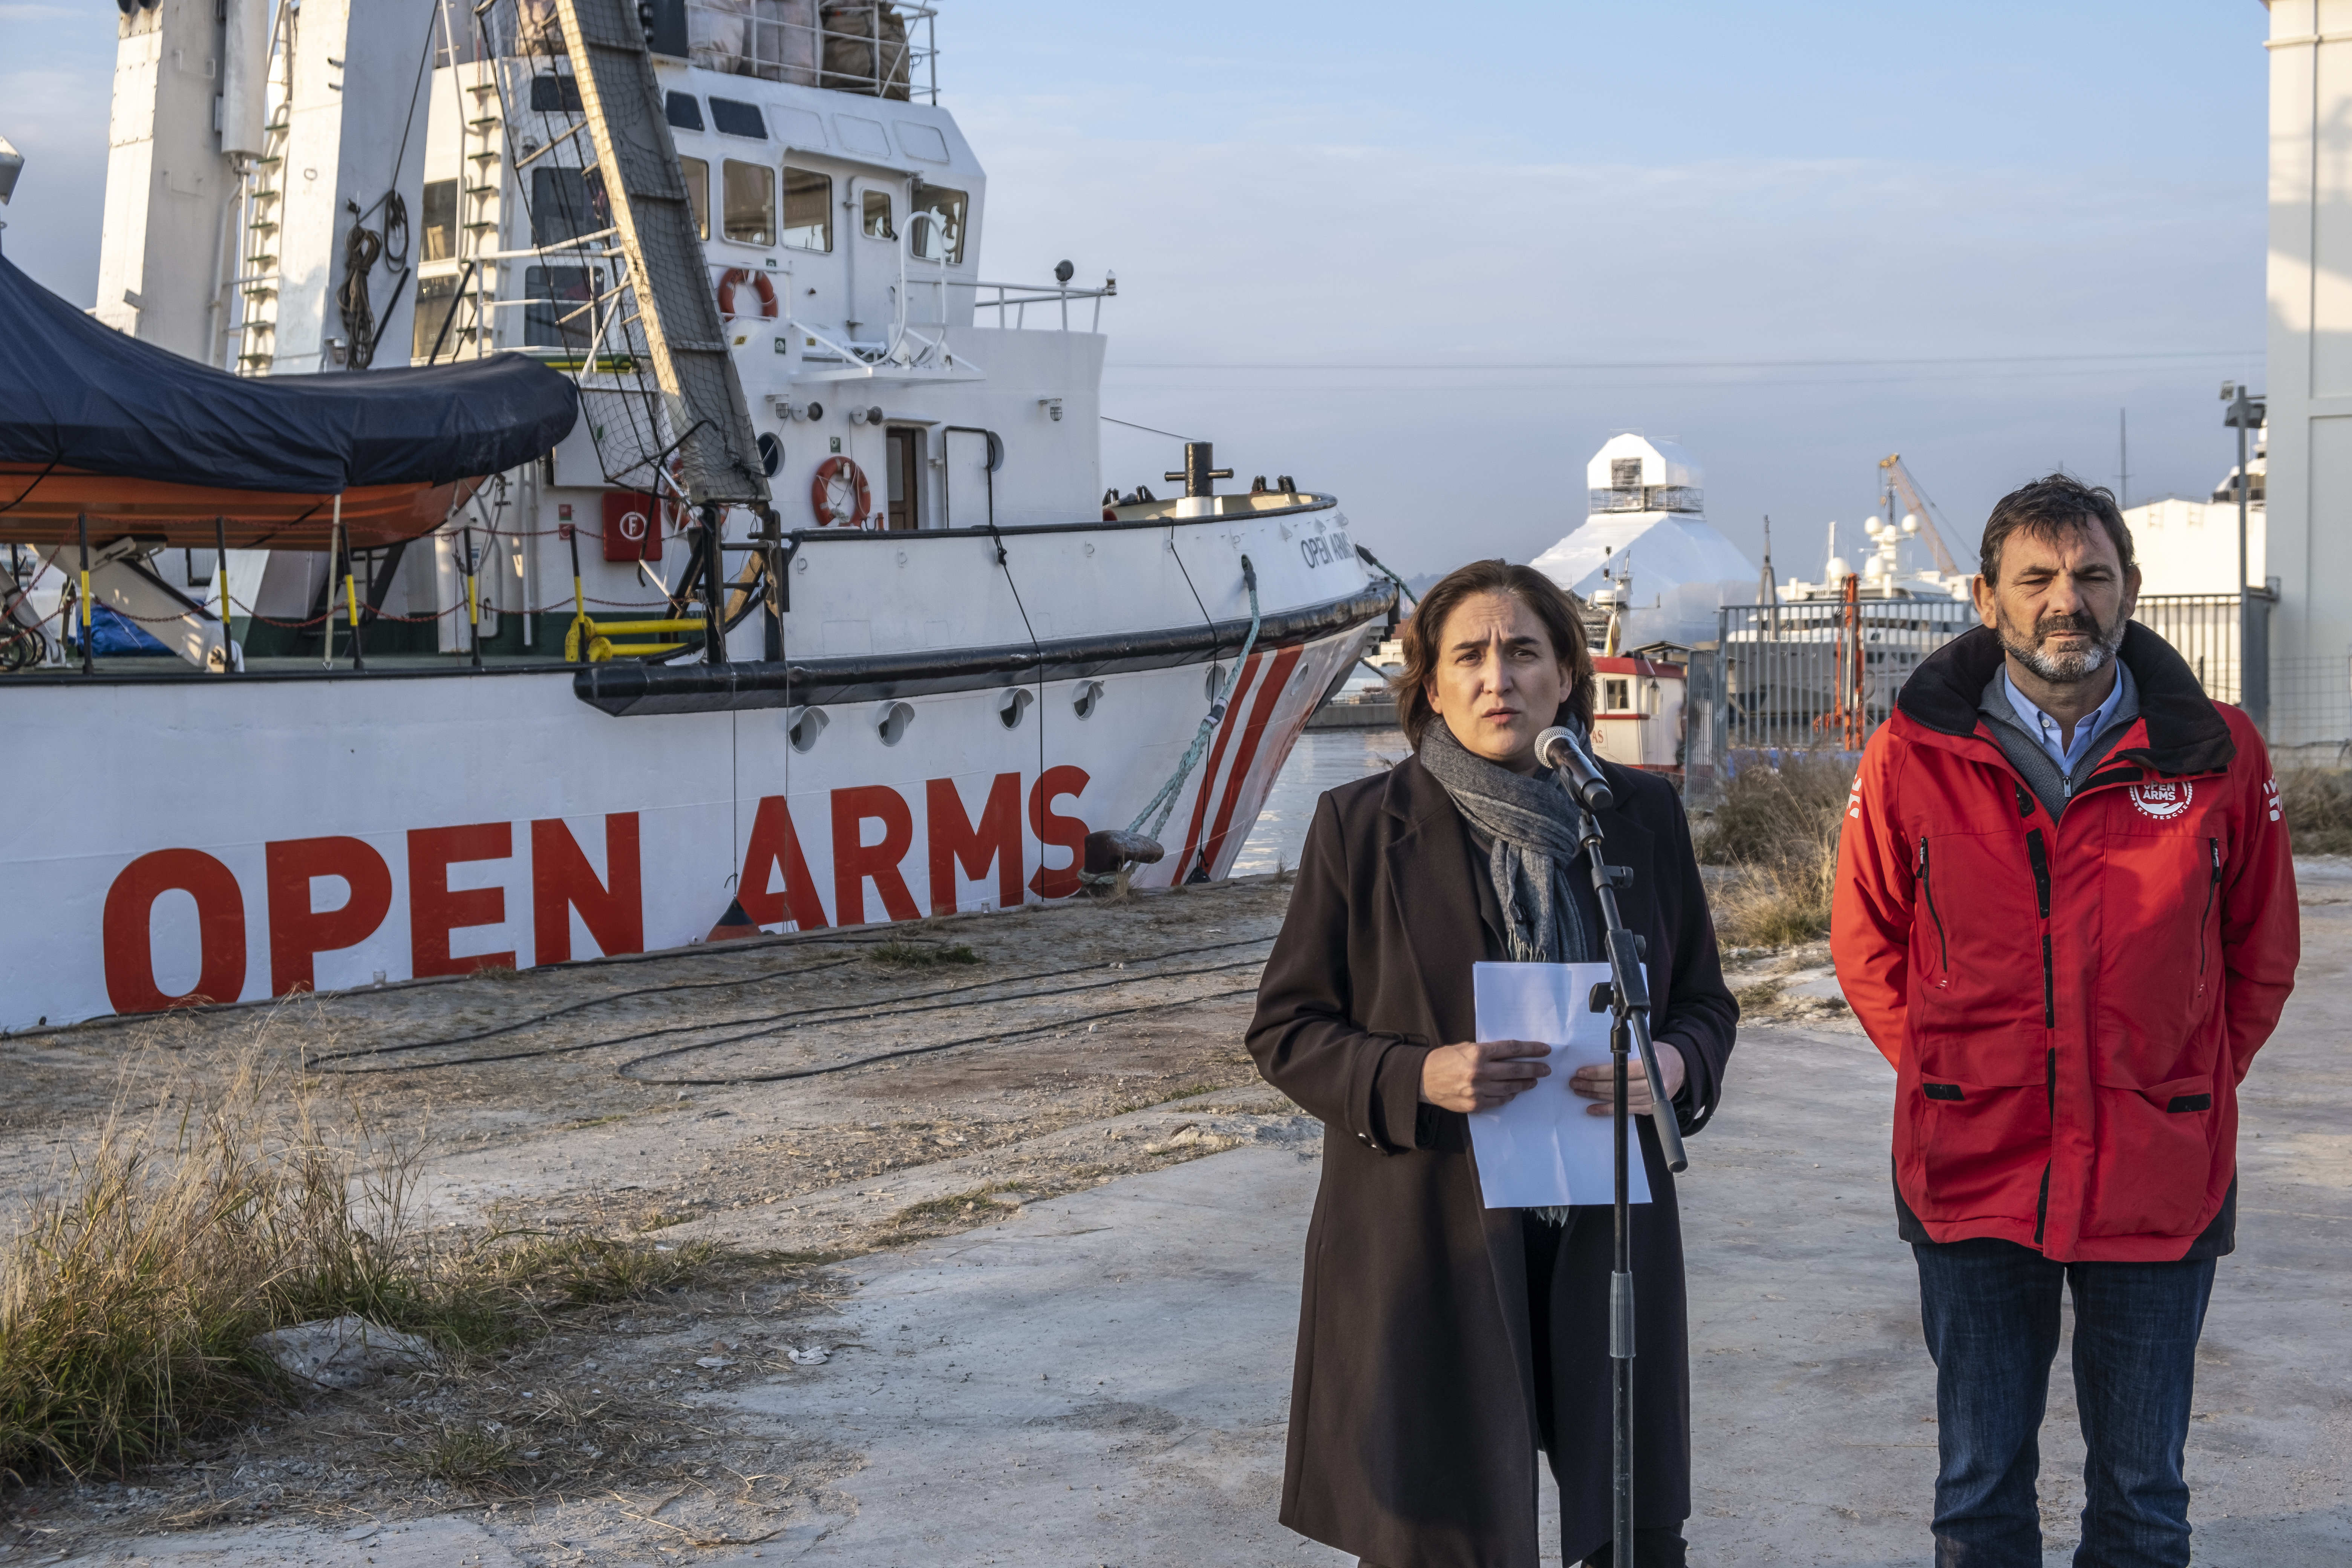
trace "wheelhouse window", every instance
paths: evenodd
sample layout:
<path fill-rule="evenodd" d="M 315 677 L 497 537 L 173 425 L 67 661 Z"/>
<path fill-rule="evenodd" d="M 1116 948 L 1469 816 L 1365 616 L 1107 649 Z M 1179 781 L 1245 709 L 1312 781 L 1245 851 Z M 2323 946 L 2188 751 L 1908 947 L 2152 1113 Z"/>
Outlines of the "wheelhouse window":
<path fill-rule="evenodd" d="M 724 237 L 730 241 L 766 246 L 775 241 L 775 174 L 769 166 L 730 160 L 722 162 L 722 217 Z"/>
<path fill-rule="evenodd" d="M 964 192 L 925 184 L 916 189 L 910 216 L 912 253 L 919 259 L 957 264 L 962 260 L 968 198 Z M 917 222 L 915 215 L 932 214 L 931 219 Z"/>
<path fill-rule="evenodd" d="M 559 244 L 610 226 L 611 219 L 598 170 L 542 166 L 532 169 L 530 216 L 533 243 L 541 246 Z"/>
<path fill-rule="evenodd" d="M 592 338 L 590 269 L 583 267 L 526 268 L 525 342 L 528 346 L 586 350 Z"/>
<path fill-rule="evenodd" d="M 425 183 L 421 199 L 422 241 L 421 260 L 427 262 L 450 259 L 456 257 L 458 219 L 458 183 L 455 179 Z"/>
<path fill-rule="evenodd" d="M 458 306 L 457 289 L 460 279 L 457 274 L 418 279 L 414 315 L 413 360 L 428 363 L 436 353 L 450 355 L 466 334 L 451 329 L 450 318 Z"/>
<path fill-rule="evenodd" d="M 692 93 L 672 90 L 666 94 L 666 116 L 669 124 L 675 128 L 699 132 L 705 129 L 700 100 Z"/>
<path fill-rule="evenodd" d="M 1602 692 L 1601 710 L 1611 712 L 1628 711 L 1632 710 L 1631 681 L 1626 679 L 1606 678 L 1601 681 Z"/>
<path fill-rule="evenodd" d="M 698 238 L 707 241 L 709 237 L 709 166 L 707 160 L 681 154 L 678 160 Z"/>
<path fill-rule="evenodd" d="M 532 77 L 530 97 L 530 107 L 533 111 L 581 113 L 584 110 L 578 81 L 569 75 L 541 74 Z"/>
<path fill-rule="evenodd" d="M 892 241 L 897 237 L 893 219 L 892 195 L 887 191 L 868 189 L 862 193 L 862 231 L 865 237 Z"/>
<path fill-rule="evenodd" d="M 759 106 L 752 103 L 714 96 L 709 99 L 713 128 L 720 133 L 765 140 L 767 134 L 765 121 Z"/>
<path fill-rule="evenodd" d="M 783 246 L 804 250 L 828 252 L 833 248 L 833 181 L 830 175 L 786 166 L 784 173 L 785 201 Z"/>

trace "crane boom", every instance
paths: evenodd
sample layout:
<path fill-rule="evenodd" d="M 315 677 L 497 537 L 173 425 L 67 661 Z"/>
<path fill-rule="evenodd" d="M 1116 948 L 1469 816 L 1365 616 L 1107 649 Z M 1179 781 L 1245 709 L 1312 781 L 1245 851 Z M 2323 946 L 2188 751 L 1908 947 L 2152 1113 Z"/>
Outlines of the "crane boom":
<path fill-rule="evenodd" d="M 1942 573 L 1955 577 L 1962 572 L 1948 544 L 1939 512 L 1932 507 L 1907 471 L 1898 452 L 1883 458 L 1879 464 L 1885 482 L 1894 496 L 1899 498 L 1905 509 L 1921 518 L 1923 531 Z M 1890 515 L 1890 524 L 1896 521 Z"/>

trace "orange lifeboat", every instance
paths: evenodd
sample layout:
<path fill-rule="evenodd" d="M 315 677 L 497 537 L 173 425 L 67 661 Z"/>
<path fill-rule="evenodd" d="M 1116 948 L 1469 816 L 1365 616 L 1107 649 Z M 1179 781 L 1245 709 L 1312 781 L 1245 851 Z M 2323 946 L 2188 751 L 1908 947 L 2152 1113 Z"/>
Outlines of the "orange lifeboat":
<path fill-rule="evenodd" d="M 329 550 L 335 510 L 333 495 L 224 489 L 0 461 L 0 542 L 49 547 L 76 542 L 80 519 L 88 517 L 93 545 L 123 537 L 152 539 L 170 546 L 212 549 L 222 532 L 231 549 Z M 343 492 L 341 518 L 352 548 L 366 549 L 422 536 L 437 527 L 479 487 L 479 478 L 445 483 L 363 486 Z"/>
<path fill-rule="evenodd" d="M 577 389 L 562 374 L 513 353 L 442 366 L 248 377 L 234 375 L 111 330 L 38 285 L 0 257 L 0 542 L 53 547 L 79 538 L 85 521 L 91 544 L 129 537 L 209 548 L 224 532 L 232 548 L 328 550 L 338 508 L 349 543 L 364 548 L 430 533 L 484 478 L 541 458 L 572 429 L 579 414 Z"/>

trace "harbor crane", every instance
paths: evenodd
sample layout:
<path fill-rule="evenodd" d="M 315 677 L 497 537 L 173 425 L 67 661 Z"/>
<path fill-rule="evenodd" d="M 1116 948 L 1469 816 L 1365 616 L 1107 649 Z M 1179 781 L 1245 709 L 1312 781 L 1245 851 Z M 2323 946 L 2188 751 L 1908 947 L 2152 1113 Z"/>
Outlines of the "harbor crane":
<path fill-rule="evenodd" d="M 1897 517 L 1895 503 L 1899 500 L 1903 510 L 1919 517 L 1922 531 L 1933 552 L 1939 571 L 1951 577 L 1964 574 L 1947 542 L 1946 531 L 1939 513 L 1925 497 L 1896 452 L 1879 461 L 1886 518 L 1891 524 Z"/>

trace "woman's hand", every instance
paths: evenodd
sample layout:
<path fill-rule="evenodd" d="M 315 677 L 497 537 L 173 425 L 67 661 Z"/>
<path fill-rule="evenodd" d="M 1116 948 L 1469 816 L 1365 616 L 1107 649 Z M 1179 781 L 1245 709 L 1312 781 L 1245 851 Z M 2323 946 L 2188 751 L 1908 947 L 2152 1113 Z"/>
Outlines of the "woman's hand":
<path fill-rule="evenodd" d="M 1551 1047 L 1540 1042 L 1504 1040 L 1460 1043 L 1433 1048 L 1425 1057 L 1420 1089 L 1420 1099 L 1446 1110 L 1465 1112 L 1496 1108 L 1530 1088 L 1551 1070 L 1538 1059 L 1549 1055 Z"/>
<path fill-rule="evenodd" d="M 1569 1087 L 1575 1094 L 1601 1102 L 1587 1108 L 1590 1115 L 1610 1115 L 1613 1110 L 1613 1065 L 1605 1063 L 1581 1066 L 1571 1075 Z M 1654 1106 L 1653 1096 L 1637 1050 L 1629 1057 L 1628 1087 L 1628 1114 L 1637 1117 L 1650 1114 Z M 1677 1047 L 1663 1041 L 1652 1042 L 1666 1088 L 1666 1099 L 1670 1100 L 1686 1080 L 1686 1065 Z"/>

